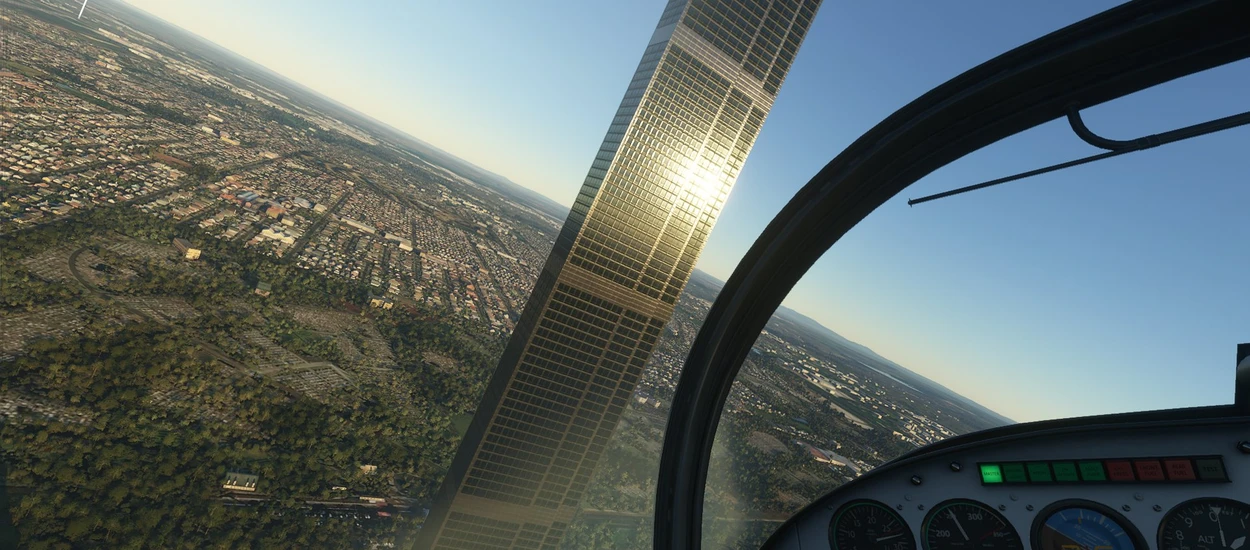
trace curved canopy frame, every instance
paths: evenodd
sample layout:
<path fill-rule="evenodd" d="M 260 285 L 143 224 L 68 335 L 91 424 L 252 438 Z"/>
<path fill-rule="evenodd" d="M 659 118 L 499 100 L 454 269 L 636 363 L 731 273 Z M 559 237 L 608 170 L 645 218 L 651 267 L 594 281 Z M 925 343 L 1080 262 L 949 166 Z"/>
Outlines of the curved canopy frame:
<path fill-rule="evenodd" d="M 869 213 L 926 175 L 981 148 L 1067 114 L 1068 107 L 1088 108 L 1177 78 L 1250 57 L 1250 3 L 1243 0 L 1136 0 L 1072 25 L 1003 54 L 935 88 L 885 119 L 833 159 L 782 209 L 748 251 L 716 299 L 694 343 L 679 380 L 665 436 L 656 501 L 654 542 L 657 549 L 700 548 L 704 482 L 715 432 L 726 399 L 739 368 L 765 324 L 796 283 L 827 250 Z"/>

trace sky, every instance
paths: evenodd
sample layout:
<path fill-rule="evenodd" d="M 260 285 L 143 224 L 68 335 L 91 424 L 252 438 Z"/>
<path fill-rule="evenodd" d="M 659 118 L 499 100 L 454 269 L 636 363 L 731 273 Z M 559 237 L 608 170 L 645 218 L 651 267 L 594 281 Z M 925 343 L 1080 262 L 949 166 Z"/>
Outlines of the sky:
<path fill-rule="evenodd" d="M 905 200 L 1098 152 L 1076 138 L 1060 120 L 989 146 L 925 178 L 873 213 L 830 250 L 793 291 L 785 304 L 905 366 L 1018 421 L 1231 402 L 1236 343 L 1249 341 L 1250 217 L 1248 127 L 914 207 Z M 129 0 L 131 4 L 207 38 L 368 115 L 562 203 L 571 204 L 663 7 L 664 0 L 601 2 L 570 0 L 499 1 Z M 830 2 L 823 5 L 702 256 L 698 267 L 725 280 L 764 226 L 819 169 L 860 135 L 919 95 L 994 56 L 1117 4 L 1107 0 L 1001 0 Z M 1127 139 L 1244 111 L 1250 64 L 1242 62 L 1179 80 L 1088 110 L 1084 116 L 1095 133 Z"/>

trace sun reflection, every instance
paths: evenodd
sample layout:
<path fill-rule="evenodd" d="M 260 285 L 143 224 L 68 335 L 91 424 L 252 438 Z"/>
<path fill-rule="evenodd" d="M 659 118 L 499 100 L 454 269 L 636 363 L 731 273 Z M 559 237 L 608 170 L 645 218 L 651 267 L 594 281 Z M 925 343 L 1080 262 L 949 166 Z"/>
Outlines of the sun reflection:
<path fill-rule="evenodd" d="M 720 182 L 718 177 L 710 172 L 705 168 L 697 166 L 688 166 L 684 172 L 684 182 L 686 190 L 706 204 L 714 204 L 718 196 L 722 191 Z"/>

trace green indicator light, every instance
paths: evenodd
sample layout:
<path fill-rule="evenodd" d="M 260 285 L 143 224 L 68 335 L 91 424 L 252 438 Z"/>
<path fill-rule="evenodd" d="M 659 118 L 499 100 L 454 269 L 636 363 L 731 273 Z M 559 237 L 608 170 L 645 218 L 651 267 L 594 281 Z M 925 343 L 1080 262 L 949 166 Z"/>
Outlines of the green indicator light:
<path fill-rule="evenodd" d="M 1069 462 L 1056 462 L 1052 464 L 1056 481 L 1063 482 L 1074 482 L 1079 481 L 1076 464 Z"/>
<path fill-rule="evenodd" d="M 1081 476 L 1084 481 L 1106 481 L 1106 476 L 1101 462 L 1095 461 L 1079 462 L 1079 467 Z"/>
<path fill-rule="evenodd" d="M 1049 482 L 1053 481 L 1051 475 L 1050 469 L 1048 463 L 1028 463 L 1026 467 L 1027 467 L 1029 477 L 1031 482 Z"/>
<path fill-rule="evenodd" d="M 998 464 L 983 464 L 979 466 L 983 484 L 997 484 L 1003 482 L 1002 472 Z"/>
<path fill-rule="evenodd" d="M 1006 482 L 1011 483 L 1027 483 L 1028 481 L 1024 465 L 1019 463 L 1011 463 L 1002 465 L 1002 468 Z"/>

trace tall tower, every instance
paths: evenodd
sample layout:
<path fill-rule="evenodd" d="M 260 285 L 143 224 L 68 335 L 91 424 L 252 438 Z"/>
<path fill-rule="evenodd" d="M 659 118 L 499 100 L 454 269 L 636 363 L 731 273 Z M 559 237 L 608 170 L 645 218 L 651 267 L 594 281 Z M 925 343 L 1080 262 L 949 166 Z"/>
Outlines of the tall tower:
<path fill-rule="evenodd" d="M 417 547 L 442 549 L 557 548 L 632 393 L 749 152 L 818 7 L 821 0 L 669 0 L 598 153 L 442 485 L 418 539 Z"/>

